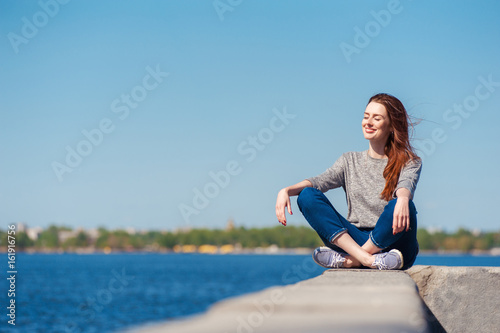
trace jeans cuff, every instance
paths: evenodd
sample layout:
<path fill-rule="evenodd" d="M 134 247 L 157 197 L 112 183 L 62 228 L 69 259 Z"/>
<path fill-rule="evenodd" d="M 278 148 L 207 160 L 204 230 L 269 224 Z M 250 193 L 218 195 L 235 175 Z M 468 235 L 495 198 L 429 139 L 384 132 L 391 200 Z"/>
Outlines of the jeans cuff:
<path fill-rule="evenodd" d="M 348 229 L 345 228 L 341 229 L 332 235 L 330 239 L 330 243 L 333 244 L 334 244 L 334 241 L 343 234 L 347 232 L 347 230 Z"/>
<path fill-rule="evenodd" d="M 383 250 L 384 248 L 385 250 L 385 247 L 380 245 L 379 243 L 375 241 L 373 237 L 373 233 L 371 231 L 369 235 L 369 236 L 372 243 L 377 247 Z"/>

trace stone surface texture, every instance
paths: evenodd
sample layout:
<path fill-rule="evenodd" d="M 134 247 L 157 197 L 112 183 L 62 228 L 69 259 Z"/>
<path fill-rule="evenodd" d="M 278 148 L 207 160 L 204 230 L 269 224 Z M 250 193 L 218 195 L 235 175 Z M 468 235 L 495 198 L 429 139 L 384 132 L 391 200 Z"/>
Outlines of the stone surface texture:
<path fill-rule="evenodd" d="M 495 333 L 500 331 L 500 267 L 467 267 L 427 266 L 417 265 L 405 271 L 383 271 L 352 269 L 328 270 L 318 277 L 283 287 L 274 287 L 255 293 L 229 299 L 217 303 L 204 314 L 166 323 L 138 327 L 127 332 L 148 333 L 162 333 L 167 332 L 184 333 L 211 332 L 224 333 L 285 332 L 289 333 L 308 332 L 381 332 L 385 333 L 436 332 L 460 333 L 479 332 Z"/>
<path fill-rule="evenodd" d="M 207 313 L 183 320 L 137 328 L 131 332 L 154 333 L 172 332 L 179 333 L 211 332 L 224 333 L 285 332 L 289 333 L 340 332 L 371 332 L 392 333 L 429 332 L 423 304 L 418 294 L 414 281 L 404 271 L 383 271 L 343 269 L 341 270 L 327 270 L 321 276 L 283 287 L 273 287 L 259 292 L 222 301 L 214 305 Z"/>
<path fill-rule="evenodd" d="M 442 326 L 448 333 L 485 332 L 500 332 L 500 267 L 460 267 L 438 266 L 427 266 L 417 265 L 406 271 L 416 283 L 420 294 L 427 306 Z"/>

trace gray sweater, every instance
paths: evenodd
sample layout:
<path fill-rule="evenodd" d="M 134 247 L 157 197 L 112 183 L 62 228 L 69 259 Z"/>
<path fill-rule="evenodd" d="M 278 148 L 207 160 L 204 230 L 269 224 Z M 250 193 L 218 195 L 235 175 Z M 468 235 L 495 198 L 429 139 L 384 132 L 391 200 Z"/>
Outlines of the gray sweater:
<path fill-rule="evenodd" d="M 348 152 L 343 154 L 332 166 L 319 176 L 308 178 L 314 187 L 323 192 L 336 188 L 342 187 L 346 194 L 348 209 L 347 220 L 358 228 L 371 228 L 375 227 L 377 221 L 388 202 L 379 197 L 385 186 L 385 180 L 383 176 L 383 172 L 388 160 L 389 159 L 376 159 L 368 155 L 368 150 L 361 152 Z M 410 190 L 412 199 L 420 174 L 422 165 L 420 161 L 410 161 L 402 170 L 395 190 L 392 197 L 396 198 L 395 193 L 399 188 L 405 188 Z"/>

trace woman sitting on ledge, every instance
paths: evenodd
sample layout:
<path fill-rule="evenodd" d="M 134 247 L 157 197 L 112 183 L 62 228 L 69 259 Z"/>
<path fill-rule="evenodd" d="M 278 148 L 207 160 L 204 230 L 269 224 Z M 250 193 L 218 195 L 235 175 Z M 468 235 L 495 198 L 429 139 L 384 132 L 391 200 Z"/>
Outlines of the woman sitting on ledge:
<path fill-rule="evenodd" d="M 412 200 L 421 170 L 421 160 L 414 152 L 409 140 L 409 117 L 402 103 L 396 98 L 387 94 L 378 94 L 371 97 L 365 111 L 362 126 L 364 136 L 369 142 L 368 151 L 344 153 L 332 166 L 319 176 L 313 177 L 281 190 L 278 195 L 276 205 L 276 214 L 279 222 L 286 226 L 286 208 L 291 215 L 290 196 L 299 195 L 297 202 L 302 214 L 318 234 L 326 246 L 318 248 L 313 252 L 313 259 L 320 265 L 327 268 L 349 268 L 365 266 L 382 270 L 406 269 L 412 266 L 418 253 L 416 209 Z M 341 186 L 346 193 L 348 209 L 347 219 L 340 215 L 323 193 Z"/>

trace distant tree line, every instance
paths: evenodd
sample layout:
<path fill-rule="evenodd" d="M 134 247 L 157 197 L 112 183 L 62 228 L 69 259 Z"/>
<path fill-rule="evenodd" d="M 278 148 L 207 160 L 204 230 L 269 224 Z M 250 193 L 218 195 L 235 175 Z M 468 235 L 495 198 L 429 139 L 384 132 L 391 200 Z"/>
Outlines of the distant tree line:
<path fill-rule="evenodd" d="M 193 229 L 185 231 L 170 232 L 162 231 L 151 231 L 139 233 L 130 233 L 124 230 L 109 230 L 99 227 L 97 236 L 93 238 L 84 230 L 76 231 L 74 236 L 61 241 L 60 232 L 73 230 L 66 227 L 60 227 L 52 225 L 41 232 L 36 240 L 31 240 L 25 232 L 16 232 L 16 246 L 18 250 L 28 249 L 41 250 L 64 250 L 69 251 L 81 248 L 93 248 L 97 250 L 109 249 L 129 251 L 173 249 L 177 245 L 211 245 L 220 246 L 229 244 L 248 249 L 276 245 L 281 248 L 313 248 L 323 245 L 316 233 L 309 227 L 295 226 L 264 228 L 250 228 L 240 227 L 229 230 L 211 229 Z M 417 236 L 421 250 L 438 250 L 468 252 L 472 250 L 488 250 L 500 246 L 500 232 L 475 233 L 462 228 L 453 233 L 448 233 L 443 231 L 431 233 L 425 229 L 418 229 Z M 7 247 L 7 230 L 0 230 L 0 247 Z"/>
<path fill-rule="evenodd" d="M 61 231 L 72 231 L 66 227 L 60 227 L 52 225 L 40 233 L 37 240 L 30 239 L 25 232 L 16 232 L 16 248 L 21 249 L 31 248 L 38 249 L 58 249 L 69 250 L 79 248 L 93 247 L 97 249 L 110 248 L 114 250 L 172 249 L 177 245 L 211 245 L 220 246 L 229 244 L 236 245 L 246 248 L 267 247 L 271 245 L 276 245 L 281 248 L 314 247 L 321 245 L 321 241 L 311 228 L 289 226 L 285 228 L 279 226 L 271 228 L 261 228 L 263 229 L 241 227 L 230 230 L 212 229 L 193 229 L 186 231 L 169 232 L 163 231 L 150 231 L 142 233 L 130 233 L 124 230 L 108 230 L 104 228 L 99 228 L 97 238 L 93 239 L 83 230 L 78 232 L 75 236 L 62 241 L 59 236 Z M 3 229 L 0 233 L 0 246 L 7 246 L 7 233 Z"/>
<path fill-rule="evenodd" d="M 453 233 L 448 233 L 441 231 L 431 233 L 425 229 L 417 229 L 417 237 L 419 244 L 421 250 L 432 250 L 437 251 L 441 250 L 446 251 L 454 251 L 469 252 L 473 250 L 487 250 L 500 247 L 500 231 L 496 232 L 488 232 L 474 233 L 461 227 L 460 229 Z"/>

